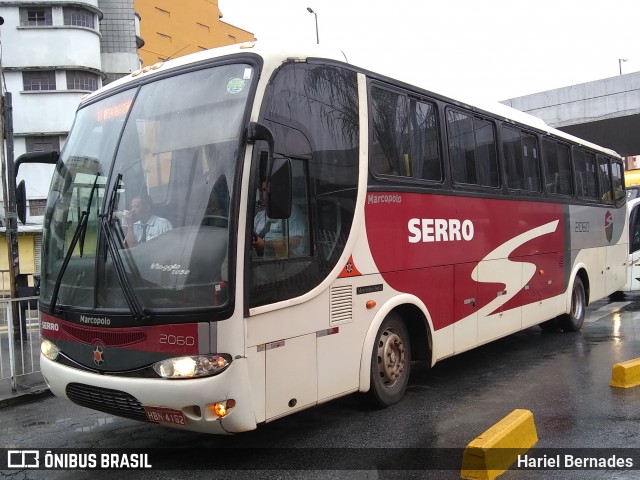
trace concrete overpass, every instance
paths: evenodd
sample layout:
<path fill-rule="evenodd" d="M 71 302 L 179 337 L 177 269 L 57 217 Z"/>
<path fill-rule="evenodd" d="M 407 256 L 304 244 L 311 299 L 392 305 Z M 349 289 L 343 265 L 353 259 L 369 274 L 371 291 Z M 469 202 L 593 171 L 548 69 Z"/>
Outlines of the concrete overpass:
<path fill-rule="evenodd" d="M 640 155 L 640 71 L 623 75 L 505 100 L 502 103 L 543 119 L 549 125 L 597 144 L 613 149 L 623 156 Z"/>

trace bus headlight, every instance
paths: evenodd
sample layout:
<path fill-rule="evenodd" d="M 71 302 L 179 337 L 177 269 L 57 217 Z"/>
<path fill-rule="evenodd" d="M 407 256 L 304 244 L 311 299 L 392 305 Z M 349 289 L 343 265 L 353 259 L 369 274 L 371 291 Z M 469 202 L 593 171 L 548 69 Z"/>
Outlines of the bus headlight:
<path fill-rule="evenodd" d="M 192 378 L 211 376 L 218 374 L 225 370 L 231 364 L 231 357 L 226 354 L 210 354 L 212 355 L 189 356 L 172 358 L 160 361 L 153 364 L 153 368 L 157 374 L 163 378 L 171 379 Z"/>
<path fill-rule="evenodd" d="M 43 339 L 41 343 L 41 353 L 48 359 L 54 361 L 56 360 L 60 352 L 60 350 L 55 344 L 48 340 Z"/>

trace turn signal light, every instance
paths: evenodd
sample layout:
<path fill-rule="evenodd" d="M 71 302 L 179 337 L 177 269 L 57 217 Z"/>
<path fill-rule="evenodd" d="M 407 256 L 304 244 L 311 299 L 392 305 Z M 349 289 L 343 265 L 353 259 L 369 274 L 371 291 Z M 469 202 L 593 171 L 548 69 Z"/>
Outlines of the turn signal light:
<path fill-rule="evenodd" d="M 222 418 L 226 416 L 233 407 L 235 407 L 236 403 L 234 399 L 229 399 L 224 401 L 208 405 L 209 410 L 217 416 L 217 417 Z"/>

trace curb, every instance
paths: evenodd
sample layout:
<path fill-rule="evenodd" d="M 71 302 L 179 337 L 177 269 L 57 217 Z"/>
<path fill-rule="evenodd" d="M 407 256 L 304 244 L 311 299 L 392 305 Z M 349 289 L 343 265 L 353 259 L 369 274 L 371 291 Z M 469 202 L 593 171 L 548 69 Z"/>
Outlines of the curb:
<path fill-rule="evenodd" d="M 16 392 L 11 392 L 6 396 L 0 398 L 0 409 L 1 409 L 46 398 L 53 395 L 49 388 L 44 385 L 24 390 L 19 390 Z"/>
<path fill-rule="evenodd" d="M 640 385 L 640 358 L 630 360 L 615 364 L 612 369 L 612 379 L 610 383 L 611 387 L 628 388 Z"/>
<path fill-rule="evenodd" d="M 519 455 L 525 453 L 538 442 L 538 438 L 533 416 L 529 410 L 516 409 L 467 445 L 464 451 L 460 478 L 471 480 L 493 480 L 507 470 L 515 462 Z"/>

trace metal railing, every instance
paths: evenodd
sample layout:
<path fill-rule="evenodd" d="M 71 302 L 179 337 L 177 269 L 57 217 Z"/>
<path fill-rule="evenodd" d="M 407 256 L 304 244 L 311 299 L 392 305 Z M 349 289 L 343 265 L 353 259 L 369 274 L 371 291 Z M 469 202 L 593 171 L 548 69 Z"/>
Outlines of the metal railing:
<path fill-rule="evenodd" d="M 12 298 L 0 298 L 0 380 L 11 379 L 11 388 L 14 393 L 17 389 L 17 377 L 24 376 L 40 372 L 39 356 L 40 352 L 40 317 L 38 307 L 38 296 Z"/>

